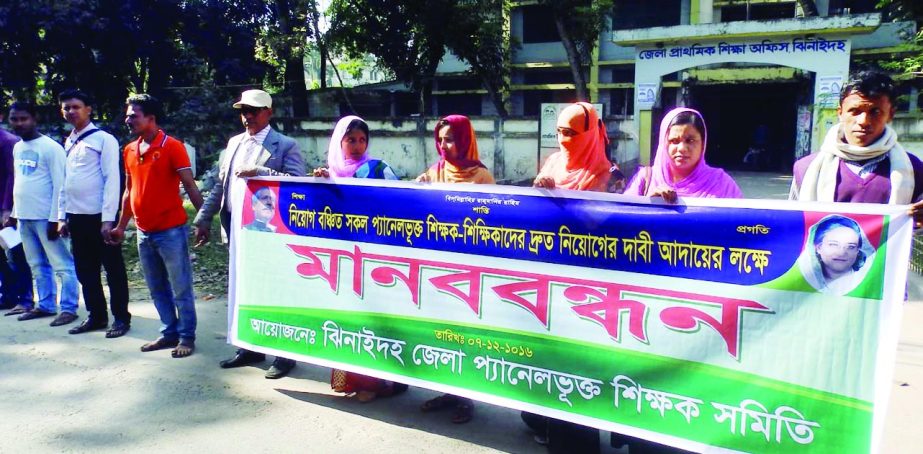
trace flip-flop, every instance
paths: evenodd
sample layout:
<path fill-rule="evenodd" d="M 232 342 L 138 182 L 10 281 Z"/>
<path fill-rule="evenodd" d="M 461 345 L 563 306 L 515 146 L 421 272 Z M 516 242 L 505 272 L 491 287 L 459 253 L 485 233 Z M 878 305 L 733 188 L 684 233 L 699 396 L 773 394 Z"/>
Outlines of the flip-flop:
<path fill-rule="evenodd" d="M 156 339 L 141 346 L 141 352 L 148 352 L 166 349 L 176 347 L 179 343 L 179 339 L 174 339 L 172 340 L 161 337 Z"/>

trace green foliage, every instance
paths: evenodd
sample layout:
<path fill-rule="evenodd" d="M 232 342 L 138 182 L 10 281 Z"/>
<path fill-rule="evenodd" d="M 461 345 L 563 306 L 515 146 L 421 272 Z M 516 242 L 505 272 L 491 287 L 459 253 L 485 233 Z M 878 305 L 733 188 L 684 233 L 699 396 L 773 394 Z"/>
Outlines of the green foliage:
<path fill-rule="evenodd" d="M 374 55 L 380 64 L 398 79 L 406 83 L 415 91 L 422 91 L 424 84 L 430 83 L 436 68 L 445 53 L 445 40 L 442 31 L 451 24 L 445 12 L 450 10 L 452 0 L 408 0 L 394 1 L 372 0 L 333 0 L 328 11 L 332 25 L 327 34 L 330 45 L 351 58 L 360 58 L 365 54 Z"/>
<path fill-rule="evenodd" d="M 463 61 L 469 64 L 471 73 L 479 79 L 489 94 L 499 114 L 504 117 L 507 112 L 503 95 L 509 88 L 511 42 L 508 17 L 509 9 L 509 2 L 505 0 L 473 0 L 456 2 L 452 11 L 452 26 L 445 28 L 447 47 Z"/>
<path fill-rule="evenodd" d="M 877 6 L 888 14 L 889 17 L 895 20 L 910 20 L 916 22 L 918 31 L 913 41 L 916 45 L 915 52 L 910 52 L 902 54 L 902 56 L 894 59 L 878 62 L 882 67 L 886 69 L 897 73 L 912 74 L 920 75 L 923 70 L 923 52 L 919 52 L 919 46 L 923 46 L 923 2 L 916 0 L 880 0 Z"/>
<path fill-rule="evenodd" d="M 599 35 L 608 28 L 608 17 L 613 7 L 613 0 L 539 0 L 540 3 L 550 8 L 556 20 L 560 20 L 569 37 L 576 43 L 579 59 L 583 64 L 589 62 L 592 52 L 598 43 Z"/>
<path fill-rule="evenodd" d="M 510 49 L 508 16 L 509 0 L 408 0 L 392 1 L 370 0 L 333 0 L 329 12 L 332 24 L 328 36 L 332 46 L 350 58 L 358 59 L 367 54 L 374 55 L 378 63 L 392 75 L 418 93 L 425 92 L 430 85 L 436 69 L 447 49 L 471 67 L 470 72 L 481 80 L 501 115 L 506 113 L 503 96 L 509 84 L 509 55 Z M 355 66 L 347 66 L 347 71 L 354 72 Z"/>

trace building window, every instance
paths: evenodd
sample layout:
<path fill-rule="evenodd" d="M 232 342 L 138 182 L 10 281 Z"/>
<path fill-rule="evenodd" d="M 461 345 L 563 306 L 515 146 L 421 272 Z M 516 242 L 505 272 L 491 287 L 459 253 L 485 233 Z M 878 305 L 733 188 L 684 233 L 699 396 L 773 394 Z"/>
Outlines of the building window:
<path fill-rule="evenodd" d="M 528 91 L 523 91 L 523 115 L 528 116 L 538 116 L 540 113 L 541 103 L 571 103 L 576 102 L 576 92 L 573 90 L 530 90 Z"/>
<path fill-rule="evenodd" d="M 523 35 L 522 37 L 523 43 L 535 43 L 558 42 L 560 40 L 551 10 L 547 7 L 542 5 L 521 6 Z"/>
<path fill-rule="evenodd" d="M 523 72 L 523 83 L 528 85 L 551 84 L 570 84 L 574 83 L 572 74 L 569 69 L 561 68 L 559 69 L 551 69 L 529 70 Z"/>
<path fill-rule="evenodd" d="M 437 79 L 437 90 L 474 90 L 481 89 L 482 87 L 480 80 L 474 77 L 452 78 L 443 78 L 441 77 Z"/>
<path fill-rule="evenodd" d="M 438 115 L 443 116 L 454 114 L 459 114 L 469 116 L 478 116 L 482 114 L 482 96 L 477 94 L 459 94 L 457 95 L 438 95 L 436 100 L 438 111 Z"/>
<path fill-rule="evenodd" d="M 830 0 L 829 5 L 829 15 L 838 15 L 857 14 L 868 13 L 876 11 L 876 7 L 879 0 Z"/>
<path fill-rule="evenodd" d="M 612 15 L 612 28 L 616 30 L 645 28 L 663 26 L 673 26 L 681 24 L 681 0 L 615 0 Z"/>
<path fill-rule="evenodd" d="M 610 90 L 610 102 L 606 109 L 610 115 L 617 116 L 622 116 L 629 117 L 633 115 L 634 107 L 634 88 L 629 88 L 625 89 L 614 89 Z"/>
<path fill-rule="evenodd" d="M 764 3 L 748 3 L 725 6 L 721 8 L 721 22 L 727 22 L 751 20 L 764 20 L 785 19 L 795 17 L 796 7 L 796 2 Z"/>

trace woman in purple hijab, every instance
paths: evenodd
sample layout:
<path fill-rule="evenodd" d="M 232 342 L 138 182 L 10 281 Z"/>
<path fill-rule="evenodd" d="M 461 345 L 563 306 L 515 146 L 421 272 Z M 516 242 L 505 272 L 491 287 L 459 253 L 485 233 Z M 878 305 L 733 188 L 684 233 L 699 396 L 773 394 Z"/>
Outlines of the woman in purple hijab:
<path fill-rule="evenodd" d="M 687 108 L 676 108 L 667 113 L 661 122 L 659 140 L 655 158 L 652 166 L 641 168 L 629 184 L 624 193 L 633 195 L 660 196 L 670 203 L 675 202 L 677 196 L 711 198 L 742 198 L 741 190 L 731 177 L 723 170 L 709 166 L 705 161 L 705 156 L 707 133 L 704 120 L 698 111 Z"/>

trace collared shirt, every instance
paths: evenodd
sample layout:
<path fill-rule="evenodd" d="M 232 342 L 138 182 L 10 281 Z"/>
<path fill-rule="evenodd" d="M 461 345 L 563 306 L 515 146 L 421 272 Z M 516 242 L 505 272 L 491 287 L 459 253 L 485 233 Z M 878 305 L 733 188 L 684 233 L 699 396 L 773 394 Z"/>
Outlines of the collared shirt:
<path fill-rule="evenodd" d="M 65 163 L 65 153 L 61 145 L 43 134 L 29 141 L 19 141 L 13 149 L 15 174 L 12 217 L 24 220 L 45 220 L 56 223 L 59 219 L 58 198 L 64 183 Z"/>
<path fill-rule="evenodd" d="M 138 228 L 147 233 L 158 232 L 185 224 L 187 217 L 179 190 L 180 180 L 178 171 L 191 168 L 190 161 L 182 142 L 166 135 L 163 131 L 159 131 L 150 145 L 142 152 L 142 145 L 146 143 L 140 138 L 128 144 L 124 149 L 124 158 L 126 171 L 131 180 L 130 205 Z"/>
<path fill-rule="evenodd" d="M 82 134 L 98 128 L 91 122 L 79 131 L 75 130 L 65 139 L 64 147 L 67 154 L 64 190 L 60 199 L 60 211 L 62 218 L 65 213 L 80 214 L 100 214 L 103 222 L 114 221 L 119 207 L 120 199 L 120 183 L 119 146 L 117 141 L 112 135 L 100 130 L 77 141 Z"/>
<path fill-rule="evenodd" d="M 843 161 L 847 168 L 861 178 L 865 178 L 873 173 L 879 164 L 890 157 L 888 153 L 885 153 L 877 157 L 863 161 Z"/>
<path fill-rule="evenodd" d="M 228 169 L 226 190 L 233 188 L 237 179 L 236 174 L 237 170 L 255 164 L 259 156 L 263 149 L 263 144 L 271 130 L 271 126 L 268 125 L 255 134 L 243 139 L 231 158 L 232 160 Z M 232 208 L 230 204 L 226 204 L 227 211 L 231 212 Z"/>

